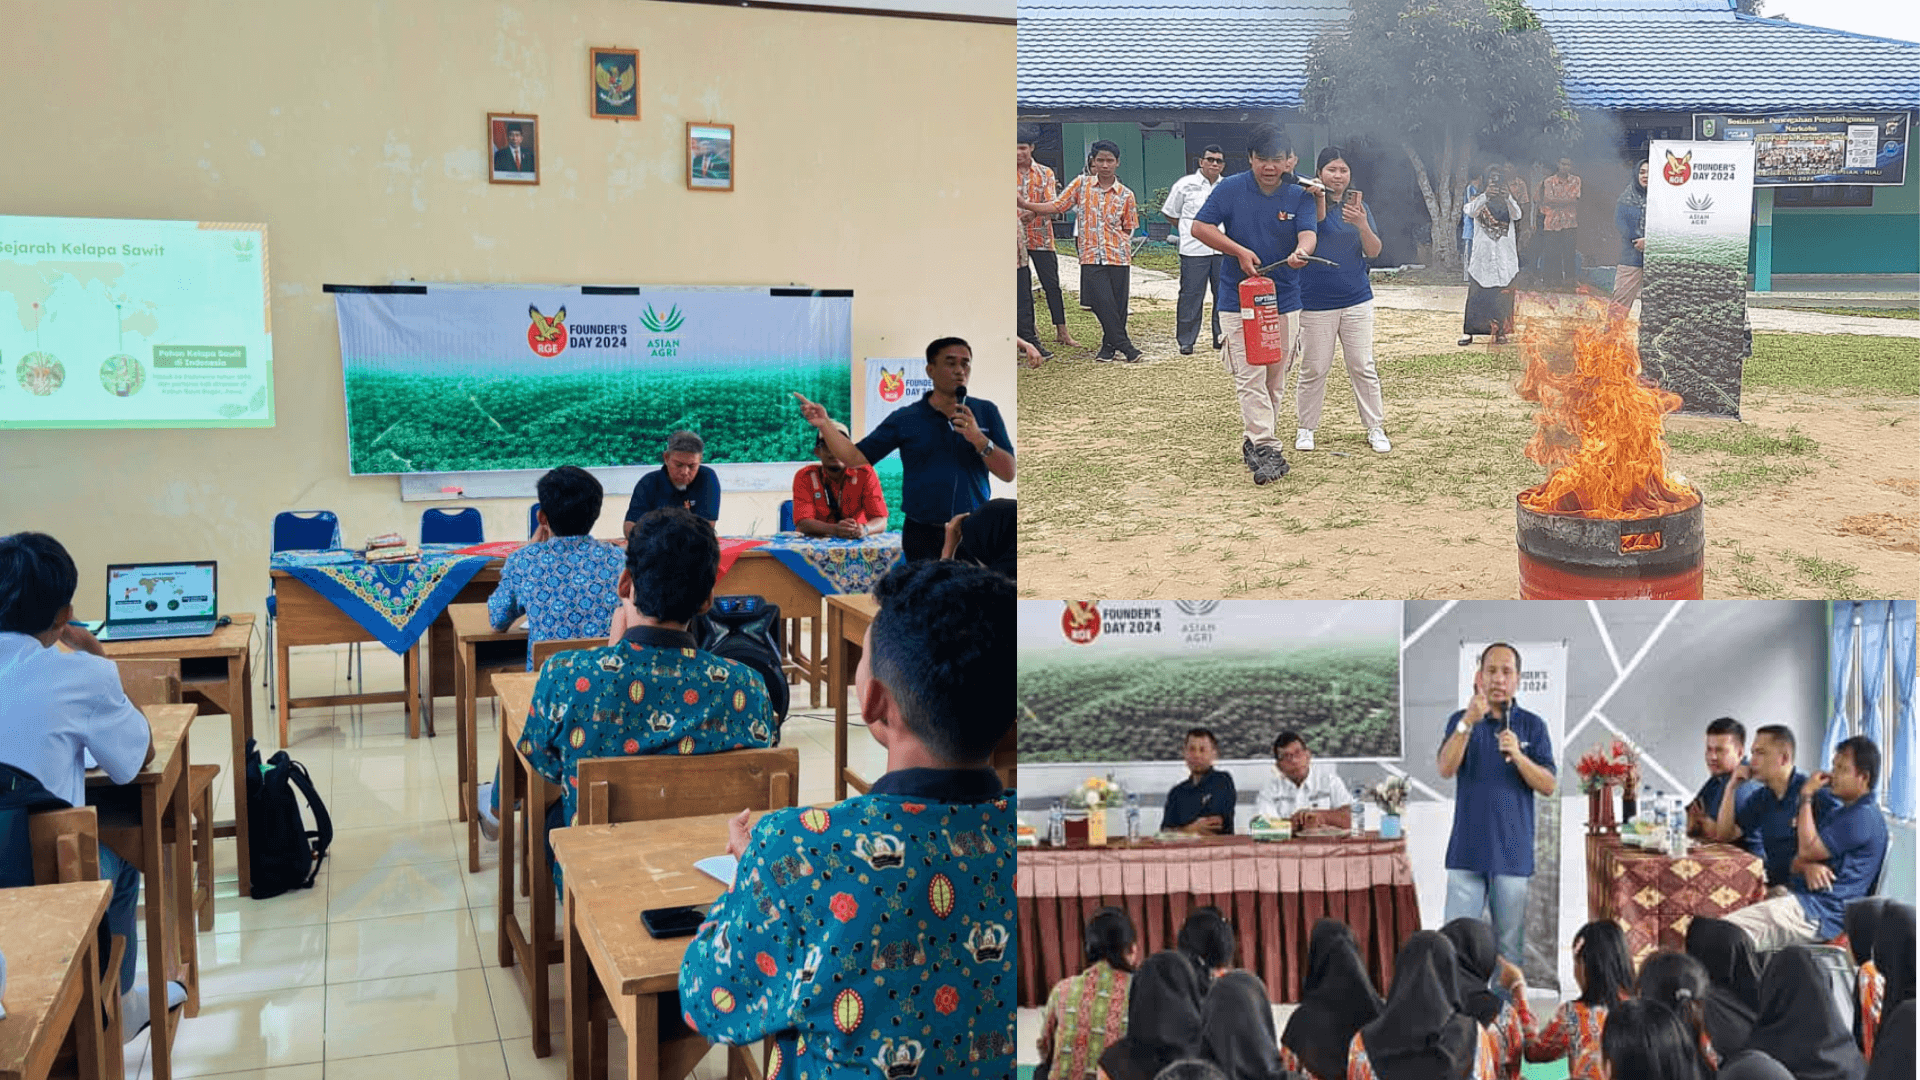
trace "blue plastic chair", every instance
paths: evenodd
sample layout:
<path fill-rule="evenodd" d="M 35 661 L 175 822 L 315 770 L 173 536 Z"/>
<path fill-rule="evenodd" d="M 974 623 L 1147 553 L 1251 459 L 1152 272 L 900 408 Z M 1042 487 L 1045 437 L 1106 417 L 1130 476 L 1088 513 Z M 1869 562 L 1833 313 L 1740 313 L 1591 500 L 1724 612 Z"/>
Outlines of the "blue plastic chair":
<path fill-rule="evenodd" d="M 794 507 L 793 500 L 789 499 L 782 502 L 780 510 L 780 531 L 785 532 L 793 531 L 795 527 L 794 520 Z"/>
<path fill-rule="evenodd" d="M 480 511 L 473 506 L 456 510 L 429 508 L 423 512 L 421 524 L 421 544 L 476 544 L 484 542 L 484 528 Z"/>
<path fill-rule="evenodd" d="M 273 523 L 273 552 L 334 549 L 341 547 L 341 533 L 337 515 L 330 510 L 289 511 L 276 514 Z M 277 615 L 277 599 L 270 593 L 265 602 L 267 614 L 267 685 L 270 712 L 275 708 L 273 646 L 274 621 Z M 349 665 L 354 654 L 350 652 Z"/>
<path fill-rule="evenodd" d="M 539 517 L 540 503 L 536 501 L 530 505 L 529 512 L 528 536 L 531 537 L 539 528 Z"/>

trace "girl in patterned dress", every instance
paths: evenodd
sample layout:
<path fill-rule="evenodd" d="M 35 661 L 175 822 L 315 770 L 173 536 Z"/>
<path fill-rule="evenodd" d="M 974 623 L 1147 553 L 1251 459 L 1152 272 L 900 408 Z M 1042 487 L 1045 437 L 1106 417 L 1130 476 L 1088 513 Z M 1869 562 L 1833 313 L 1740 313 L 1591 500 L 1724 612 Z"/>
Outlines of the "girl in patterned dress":
<path fill-rule="evenodd" d="M 1888 901 L 1877 897 L 1869 897 L 1849 903 L 1844 914 L 1844 933 L 1857 967 L 1856 980 L 1856 998 L 1853 1025 L 1855 1040 L 1865 1058 L 1871 1063 L 1873 1055 L 1874 1037 L 1881 1018 L 1885 981 L 1874 962 L 1873 954 L 1877 928 Z"/>
<path fill-rule="evenodd" d="M 1109 906 L 1095 913 L 1085 929 L 1086 970 L 1057 983 L 1048 997 L 1039 1045 L 1040 1057 L 1052 1064 L 1041 1080 L 1086 1080 L 1096 1074 L 1099 1060 L 1106 1047 L 1119 1041 L 1126 1033 L 1129 985 L 1140 956 L 1135 930 L 1124 909 Z"/>
<path fill-rule="evenodd" d="M 1759 968 L 1750 937 L 1733 924 L 1714 918 L 1693 918 L 1686 931 L 1686 953 L 1702 963 L 1711 984 L 1704 1007 L 1705 1022 L 1716 1052 L 1725 1059 L 1730 1059 L 1747 1045 L 1757 1016 Z"/>
<path fill-rule="evenodd" d="M 1674 1011 L 1692 1032 L 1709 1075 L 1721 1065 L 1723 1057 L 1712 1042 L 1706 1011 L 1711 984 L 1704 967 L 1699 961 L 1684 953 L 1661 949 L 1642 962 L 1636 986 L 1639 997 L 1660 1002 Z"/>
<path fill-rule="evenodd" d="M 1412 935 L 1396 957 L 1393 983 L 1380 1015 L 1357 1031 L 1350 1045 L 1346 1080 L 1497 1080 L 1499 1067 L 1493 1034 L 1461 1010 L 1452 944 L 1436 931 L 1419 931 Z"/>
<path fill-rule="evenodd" d="M 1572 1080 L 1603 1080 L 1601 1042 L 1609 1011 L 1632 993 L 1633 969 L 1621 928 L 1609 920 L 1586 923 L 1573 939 L 1574 969 L 1581 996 L 1557 1009 L 1545 1026 L 1538 1031 L 1526 997 L 1524 980 L 1518 968 L 1510 964 L 1503 965 L 1502 983 L 1509 988 L 1524 1031 L 1524 1056 L 1528 1062 L 1544 1062 L 1567 1058 Z"/>
<path fill-rule="evenodd" d="M 1705 1070 L 1692 1038 L 1680 1018 L 1659 1002 L 1636 998 L 1617 1003 L 1610 1008 L 1601 1045 L 1610 1076 L 1626 1080 L 1709 1080 L 1713 1074 Z"/>
<path fill-rule="evenodd" d="M 1301 1003 L 1294 1011 L 1281 1038 L 1280 1057 L 1284 1068 L 1309 1075 L 1314 1080 L 1340 1080 L 1346 1073 L 1349 1047 L 1354 1033 L 1377 1017 L 1384 1003 L 1372 985 L 1350 929 L 1338 920 L 1320 919 L 1312 929 Z"/>

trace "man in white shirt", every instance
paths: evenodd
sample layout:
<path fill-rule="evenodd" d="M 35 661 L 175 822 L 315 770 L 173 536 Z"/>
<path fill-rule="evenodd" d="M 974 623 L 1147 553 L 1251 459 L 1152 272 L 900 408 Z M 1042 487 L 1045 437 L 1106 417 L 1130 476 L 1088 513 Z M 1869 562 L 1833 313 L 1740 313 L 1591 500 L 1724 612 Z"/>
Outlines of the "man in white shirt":
<path fill-rule="evenodd" d="M 1279 733 L 1273 744 L 1276 763 L 1275 774 L 1262 789 L 1256 801 L 1256 814 L 1271 821 L 1289 819 L 1295 831 L 1317 827 L 1331 827 L 1345 829 L 1350 827 L 1351 795 L 1331 765 L 1315 763 L 1301 736 L 1289 729 Z"/>
<path fill-rule="evenodd" d="M 84 754 L 89 753 L 115 784 L 128 784 L 153 757 L 152 732 L 144 714 L 126 698 L 117 669 L 92 634 L 72 621 L 77 568 L 64 548 L 53 538 L 36 532 L 0 537 L 0 703 L 4 703 L 4 721 L 0 723 L 0 765 L 9 766 L 6 786 L 13 789 L 14 769 L 38 782 L 48 793 L 74 807 L 86 805 Z M 133 989 L 138 958 L 135 914 L 140 873 L 104 844 L 98 849 L 101 877 L 115 884 L 104 922 L 106 931 L 126 937 L 121 973 L 123 1037 L 129 1041 L 147 1025 L 147 991 Z M 169 982 L 169 1008 L 185 1002 L 185 986 Z M 71 652 L 52 648 L 63 643 Z"/>
<path fill-rule="evenodd" d="M 1220 349 L 1222 336 L 1217 299 L 1220 253 L 1190 236 L 1192 221 L 1220 179 L 1226 161 L 1221 146 L 1210 144 L 1203 149 L 1196 172 L 1181 178 L 1172 187 L 1161 211 L 1178 233 L 1181 271 L 1177 315 L 1177 342 L 1182 355 L 1192 355 L 1201 323 L 1201 304 L 1208 290 L 1212 288 L 1215 301 L 1212 319 L 1212 339 L 1215 350 Z"/>

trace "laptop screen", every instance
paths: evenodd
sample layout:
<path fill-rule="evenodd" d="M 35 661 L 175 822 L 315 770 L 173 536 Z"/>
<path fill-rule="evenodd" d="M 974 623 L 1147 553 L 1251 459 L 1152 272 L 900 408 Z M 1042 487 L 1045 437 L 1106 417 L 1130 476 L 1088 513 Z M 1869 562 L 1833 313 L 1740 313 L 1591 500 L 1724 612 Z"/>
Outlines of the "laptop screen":
<path fill-rule="evenodd" d="M 215 564 L 210 562 L 130 566 L 112 566 L 108 568 L 107 597 L 108 622 L 156 619 L 212 618 L 216 615 Z"/>

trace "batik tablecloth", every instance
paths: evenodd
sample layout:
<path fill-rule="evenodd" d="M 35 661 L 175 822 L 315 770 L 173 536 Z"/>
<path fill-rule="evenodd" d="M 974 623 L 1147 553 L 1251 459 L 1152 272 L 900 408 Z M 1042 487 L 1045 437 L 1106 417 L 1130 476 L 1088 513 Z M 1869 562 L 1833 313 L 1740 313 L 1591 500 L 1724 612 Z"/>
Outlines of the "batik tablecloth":
<path fill-rule="evenodd" d="M 1100 907 L 1124 907 L 1138 929 L 1143 955 L 1173 947 L 1179 928 L 1192 909 L 1209 904 L 1219 907 L 1233 924 L 1237 941 L 1236 964 L 1260 975 L 1276 1003 L 1300 1000 L 1312 923 L 1325 916 L 1349 925 L 1377 989 L 1390 985 L 1393 959 L 1400 946 L 1420 927 L 1417 897 L 1404 839 L 1382 840 L 1372 833 L 1363 837 L 1257 842 L 1243 836 L 1167 843 L 1111 844 L 1103 848 L 1022 848 L 1015 879 L 1019 924 L 1019 1002 L 1022 1007 L 1042 1007 L 1052 985 L 1083 967 L 1084 925 Z"/>
<path fill-rule="evenodd" d="M 1745 849 L 1725 844 L 1695 845 L 1686 856 L 1677 858 L 1624 844 L 1617 835 L 1592 835 L 1586 841 L 1590 920 L 1610 919 L 1622 926 L 1635 965 L 1657 949 L 1684 950 L 1686 929 L 1694 917 L 1719 917 L 1765 898 L 1764 868 L 1761 859 Z"/>
<path fill-rule="evenodd" d="M 762 548 L 822 595 L 869 593 L 880 578 L 903 559 L 901 533 L 883 532 L 860 540 L 812 537 L 795 532 L 785 532 L 768 539 Z"/>
<path fill-rule="evenodd" d="M 282 552 L 272 556 L 272 568 L 288 573 L 326 598 L 389 649 L 401 655 L 408 651 L 474 575 L 493 561 L 483 556 L 468 556 L 438 551 L 425 551 L 417 562 L 369 563 L 352 551 Z"/>

